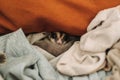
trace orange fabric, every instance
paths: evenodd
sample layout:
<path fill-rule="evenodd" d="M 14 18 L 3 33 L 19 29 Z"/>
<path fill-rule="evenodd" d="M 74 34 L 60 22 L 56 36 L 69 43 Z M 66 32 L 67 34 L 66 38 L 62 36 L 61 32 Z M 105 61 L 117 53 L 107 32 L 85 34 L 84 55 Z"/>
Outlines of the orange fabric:
<path fill-rule="evenodd" d="M 112 7 L 116 6 L 120 4 L 120 0 L 0 0 L 0 33 L 8 33 L 12 31 L 14 31 L 21 27 L 22 27 L 25 33 L 37 32 L 46 31 L 64 31 L 71 34 L 80 35 L 84 34 L 86 31 L 87 26 L 97 13 L 99 11 L 103 9 Z"/>

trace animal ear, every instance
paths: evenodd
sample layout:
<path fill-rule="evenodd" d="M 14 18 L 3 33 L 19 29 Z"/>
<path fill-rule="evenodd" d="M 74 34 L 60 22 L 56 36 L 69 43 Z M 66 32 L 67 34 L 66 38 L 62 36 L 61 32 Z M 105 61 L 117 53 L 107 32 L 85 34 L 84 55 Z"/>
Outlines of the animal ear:
<path fill-rule="evenodd" d="M 43 37 L 38 40 L 43 40 L 48 37 L 49 33 L 50 32 L 42 32 L 39 34 L 41 34 L 45 37 Z"/>
<path fill-rule="evenodd" d="M 42 34 L 46 36 L 49 35 L 49 32 L 42 32 Z"/>
<path fill-rule="evenodd" d="M 57 36 L 56 32 L 51 32 L 50 35 L 51 38 L 57 38 Z"/>

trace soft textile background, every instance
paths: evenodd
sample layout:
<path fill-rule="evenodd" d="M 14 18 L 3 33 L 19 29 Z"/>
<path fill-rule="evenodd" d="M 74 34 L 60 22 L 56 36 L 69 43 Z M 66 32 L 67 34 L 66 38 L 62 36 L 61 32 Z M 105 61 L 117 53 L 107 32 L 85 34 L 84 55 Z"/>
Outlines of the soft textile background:
<path fill-rule="evenodd" d="M 39 51 L 29 44 L 29 43 L 23 33 L 22 30 L 19 30 L 15 32 L 4 36 L 0 37 L 0 51 L 2 51 L 6 53 L 7 58 L 7 62 L 5 64 L 1 65 L 0 66 L 0 72 L 2 76 L 3 76 L 5 80 L 103 80 L 106 78 L 104 77 L 110 74 L 105 72 L 106 71 L 101 71 L 85 76 L 70 77 L 65 75 L 60 74 L 53 66 L 57 63 L 58 59 L 62 56 L 60 56 L 49 61 L 48 61 L 46 57 L 41 54 L 44 52 L 44 55 L 46 54 L 47 56 L 47 53 L 45 52 L 41 50 Z"/>
<path fill-rule="evenodd" d="M 17 30 L 18 28 L 22 27 L 25 33 L 37 32 L 46 31 L 64 31 L 71 34 L 80 35 L 86 32 L 86 29 L 90 21 L 93 19 L 97 12 L 106 8 L 108 8 L 116 6 L 120 4 L 120 0 L 0 0 L 0 34 L 2 33 L 6 33 Z"/>

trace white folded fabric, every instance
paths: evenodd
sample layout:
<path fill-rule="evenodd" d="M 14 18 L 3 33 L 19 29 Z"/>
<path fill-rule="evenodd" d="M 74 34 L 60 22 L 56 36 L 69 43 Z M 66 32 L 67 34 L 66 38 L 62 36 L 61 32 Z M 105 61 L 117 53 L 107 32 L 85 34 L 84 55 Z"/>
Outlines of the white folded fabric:
<path fill-rule="evenodd" d="M 88 32 L 82 36 L 80 42 L 75 42 L 73 46 L 67 51 L 64 54 L 60 59 L 57 64 L 57 69 L 62 73 L 71 76 L 84 75 L 89 74 L 93 72 L 97 71 L 103 68 L 104 68 L 106 61 L 105 62 L 105 57 L 106 53 L 105 52 L 106 50 L 111 48 L 120 38 L 120 6 L 118 6 L 113 8 L 107 9 L 106 9 L 98 13 L 98 14 L 93 20 L 88 27 Z"/>
<path fill-rule="evenodd" d="M 117 7 L 104 10 L 98 13 L 98 15 L 93 20 L 88 27 L 88 32 L 81 37 L 80 44 L 80 48 L 85 51 L 96 52 L 102 52 L 109 48 L 120 39 L 120 34 L 119 36 L 120 32 L 120 6 L 117 6 Z M 104 22 L 101 25 L 97 26 L 102 20 Z M 93 27 L 97 27 L 93 30 L 91 30 L 91 29 L 95 28 Z"/>
<path fill-rule="evenodd" d="M 111 68 L 112 68 L 112 75 L 109 76 L 109 78 L 108 76 L 106 80 L 120 80 L 120 41 L 116 43 L 108 53 L 107 57 L 108 65 L 107 66 Z"/>
<path fill-rule="evenodd" d="M 77 42 L 75 42 L 71 48 L 69 50 L 64 53 L 64 54 L 60 59 L 57 64 L 57 69 L 62 73 L 70 76 L 83 75 L 92 73 L 98 70 L 99 70 L 105 66 L 105 54 L 104 52 L 98 53 L 92 53 L 83 51 L 78 47 L 80 46 L 79 41 Z"/>

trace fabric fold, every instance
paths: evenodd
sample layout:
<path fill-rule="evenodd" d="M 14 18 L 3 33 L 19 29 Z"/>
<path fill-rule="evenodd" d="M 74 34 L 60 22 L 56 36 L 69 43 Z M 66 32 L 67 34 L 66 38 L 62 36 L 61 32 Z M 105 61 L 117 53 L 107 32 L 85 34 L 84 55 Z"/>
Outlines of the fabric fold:
<path fill-rule="evenodd" d="M 107 58 L 108 64 L 108 68 L 109 66 L 112 70 L 112 75 L 111 75 L 105 79 L 108 80 L 120 80 L 120 41 L 116 43 L 108 53 Z"/>
<path fill-rule="evenodd" d="M 80 44 L 80 48 L 85 51 L 96 52 L 101 52 L 105 51 L 113 46 L 113 44 L 114 44 L 120 39 L 120 35 L 117 34 L 120 34 L 120 26 L 119 28 L 120 22 L 120 6 L 118 6 L 113 8 L 107 9 L 105 10 L 100 12 L 93 20 L 88 27 L 88 32 L 81 37 Z M 98 23 L 97 22 L 98 19 L 98 22 L 102 21 L 103 19 L 100 18 L 103 17 L 105 18 L 103 23 L 95 28 L 95 29 L 92 30 L 93 26 L 94 27 L 96 26 L 93 24 L 97 24 L 96 25 L 100 23 Z M 102 15 L 104 16 L 101 16 Z"/>
<path fill-rule="evenodd" d="M 0 37 L 0 40 L 4 40 L 0 42 L 1 45 L 0 48 L 1 51 L 5 52 L 6 58 L 6 63 L 5 63 L 1 65 L 0 66 L 0 72 L 2 76 L 3 76 L 5 80 L 31 80 L 35 79 L 36 80 L 57 80 L 57 77 L 55 76 L 59 76 L 52 66 L 50 64 L 42 54 L 34 48 L 29 43 L 26 38 L 22 30 L 20 29 L 16 31 L 7 35 Z"/>
<path fill-rule="evenodd" d="M 84 75 L 89 74 L 93 72 L 97 71 L 105 67 L 106 63 L 105 59 L 106 53 L 106 51 L 112 47 L 120 38 L 120 6 L 118 6 L 116 7 L 103 10 L 97 14 L 95 18 L 93 20 L 88 27 L 88 32 L 84 34 L 81 38 L 79 42 L 77 42 L 67 51 L 64 54 L 60 59 L 57 64 L 57 68 L 61 73 L 72 76 L 80 75 Z"/>
<path fill-rule="evenodd" d="M 80 46 L 79 41 L 77 42 L 75 42 L 71 48 L 63 54 L 63 55 L 60 59 L 57 64 L 57 69 L 62 73 L 66 75 L 73 76 L 82 75 L 86 75 L 94 72 L 101 69 L 105 66 L 105 54 L 104 52 L 98 53 L 92 53 L 84 51 L 83 51 L 78 47 Z"/>
<path fill-rule="evenodd" d="M 69 80 L 74 79 L 72 80 L 81 79 L 79 78 L 82 77 L 88 77 L 82 79 L 89 80 L 99 80 L 98 74 L 97 72 L 105 67 L 106 63 L 105 59 L 106 54 L 105 50 L 110 49 L 107 56 L 108 64 L 112 69 L 112 75 L 111 75 L 105 80 L 118 80 L 120 79 L 119 75 L 120 71 L 119 69 L 120 67 L 120 63 L 119 59 L 120 55 L 120 42 L 117 41 L 120 40 L 120 13 L 120 6 L 117 6 L 117 7 L 106 9 L 100 12 L 90 24 L 88 27 L 88 32 L 81 37 L 81 40 L 74 43 L 71 48 L 70 48 L 65 52 L 57 57 L 50 55 L 44 51 L 40 49 L 38 50 L 29 43 L 26 38 L 22 30 L 21 29 L 12 33 L 0 37 L 0 50 L 5 53 L 6 57 L 6 63 L 1 65 L 0 66 L 0 72 L 2 76 L 5 80 L 55 80 Z M 100 79 L 100 80 L 106 77 L 106 75 L 103 75 L 104 77 Z M 36 40 L 34 40 L 30 43 L 32 43 Z M 102 72 L 105 73 L 105 71 Z M 80 77 L 78 75 L 81 75 Z M 88 75 L 86 76 L 83 75 Z M 92 76 L 94 75 L 95 77 Z"/>

